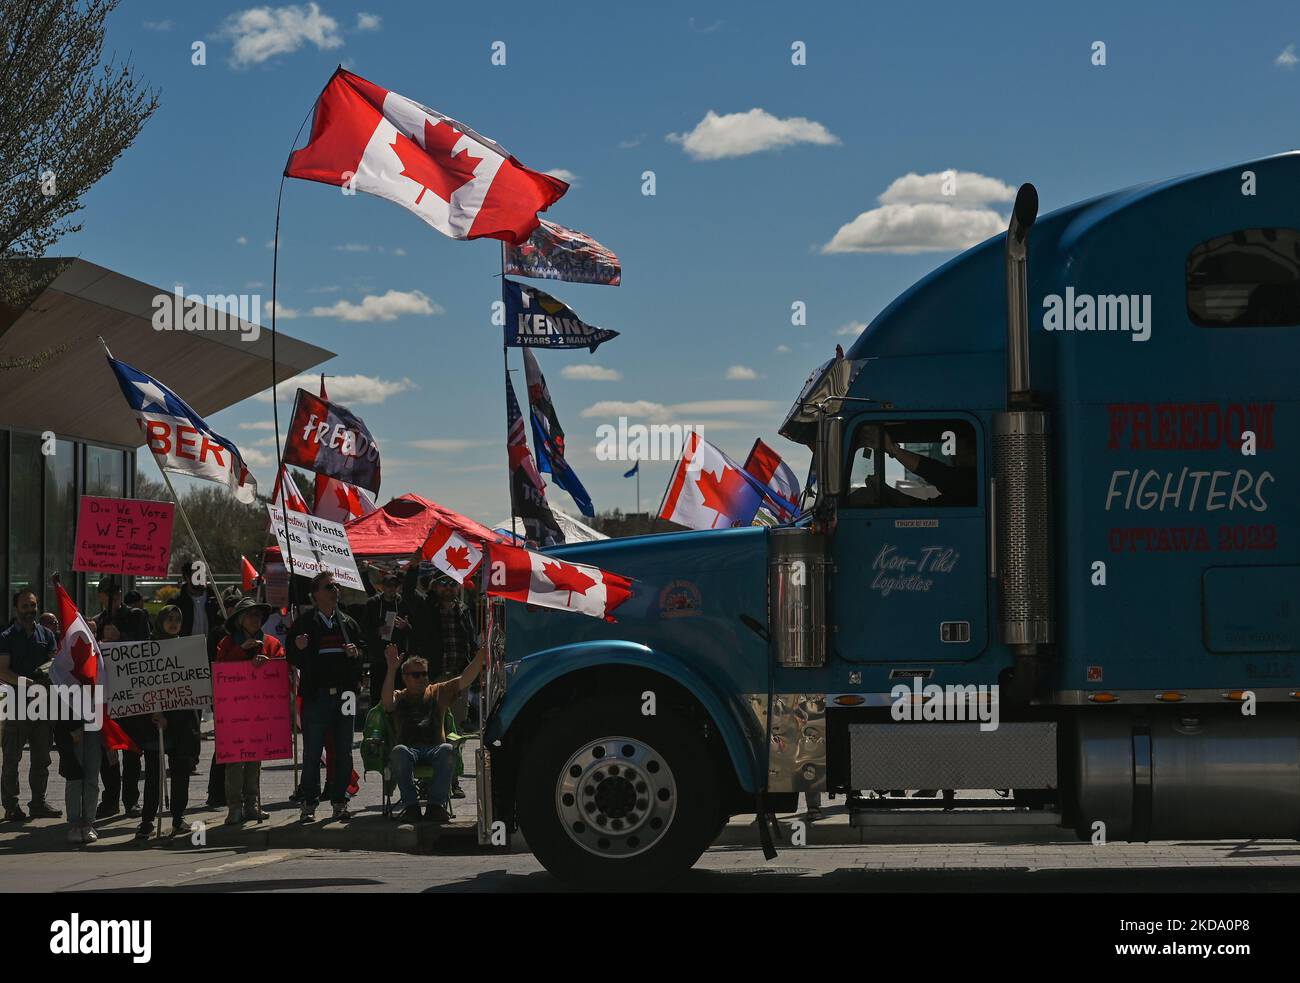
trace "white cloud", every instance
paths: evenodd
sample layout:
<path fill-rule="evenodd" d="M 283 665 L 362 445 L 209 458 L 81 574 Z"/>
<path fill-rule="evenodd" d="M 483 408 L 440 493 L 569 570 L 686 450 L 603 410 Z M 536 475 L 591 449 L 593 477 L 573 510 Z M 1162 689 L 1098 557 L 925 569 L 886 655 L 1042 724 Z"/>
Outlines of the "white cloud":
<path fill-rule="evenodd" d="M 310 312 L 313 317 L 334 317 L 351 322 L 392 321 L 403 315 L 433 315 L 445 313 L 444 309 L 419 290 L 406 292 L 390 290 L 381 296 L 367 294 L 359 305 L 346 300 L 341 300 L 332 305 L 313 307 Z"/>
<path fill-rule="evenodd" d="M 322 51 L 337 48 L 343 44 L 337 21 L 322 12 L 318 4 L 311 1 L 304 6 L 290 5 L 276 8 L 267 6 L 236 12 L 227 19 L 217 36 L 230 38 L 234 41 L 231 62 L 236 68 L 262 63 L 275 56 L 295 51 L 309 42 Z"/>
<path fill-rule="evenodd" d="M 356 243 L 349 242 L 349 243 L 340 244 L 333 247 L 335 251 L 354 252 L 370 252 L 371 248 L 370 244 Z"/>
<path fill-rule="evenodd" d="M 933 202 L 968 207 L 976 207 L 995 202 L 1011 202 L 1015 199 L 1016 189 L 1000 180 L 977 173 L 950 170 L 922 175 L 912 172 L 894 180 L 878 198 L 881 205 Z"/>
<path fill-rule="evenodd" d="M 142 26 L 146 29 L 159 32 L 165 32 L 169 31 L 173 28 L 174 24 L 170 19 L 155 21 L 144 21 Z"/>
<path fill-rule="evenodd" d="M 276 458 L 272 455 L 253 447 L 239 447 L 240 453 L 246 464 L 251 467 L 266 468 L 273 468 Z"/>
<path fill-rule="evenodd" d="M 755 370 L 749 367 L 741 365 L 733 365 L 728 368 L 725 376 L 726 380 L 733 381 L 749 381 L 757 379 L 757 374 Z"/>
<path fill-rule="evenodd" d="M 712 160 L 741 156 L 800 143 L 824 145 L 838 144 L 840 140 L 820 123 L 801 117 L 778 118 L 759 107 L 744 112 L 719 115 L 710 109 L 690 133 L 681 134 L 669 133 L 665 139 L 680 144 L 688 155 L 697 160 Z"/>
<path fill-rule="evenodd" d="M 236 244 L 242 246 L 247 245 L 248 241 L 246 236 L 241 235 L 236 238 Z"/>
<path fill-rule="evenodd" d="M 722 27 L 724 22 L 722 20 L 718 20 L 709 25 L 697 24 L 695 18 L 691 17 L 688 21 L 688 25 L 694 32 L 707 34 L 716 31 Z"/>
<path fill-rule="evenodd" d="M 239 429 L 244 430 L 270 430 L 274 429 L 274 423 L 271 421 L 259 421 L 261 422 L 243 423 L 239 423 Z"/>
<path fill-rule="evenodd" d="M 894 180 L 878 198 L 880 206 L 863 212 L 839 229 L 821 251 L 828 254 L 853 252 L 909 254 L 932 251 L 961 251 L 1006 230 L 1006 219 L 987 204 L 1013 200 L 1016 191 L 1000 180 L 976 173 L 955 171 L 922 174 L 911 172 Z"/>
<path fill-rule="evenodd" d="M 358 12 L 356 28 L 359 31 L 372 31 L 380 29 L 382 18 L 378 15 L 362 12 Z"/>
<path fill-rule="evenodd" d="M 836 334 L 840 336 L 858 336 L 866 329 L 867 324 L 860 322 L 851 322 L 844 325 L 837 330 Z"/>
<path fill-rule="evenodd" d="M 838 230 L 830 241 L 822 247 L 822 253 L 873 252 L 908 254 L 931 251 L 961 251 L 1005 230 L 1005 221 L 998 213 L 989 209 L 966 209 L 935 203 L 886 205 L 864 212 Z"/>
<path fill-rule="evenodd" d="M 585 418 L 601 417 L 636 416 L 663 417 L 666 411 L 664 404 L 641 400 L 642 401 L 600 401 L 584 409 L 581 414 Z"/>
<path fill-rule="evenodd" d="M 1295 49 L 1296 45 L 1293 43 L 1287 45 L 1285 49 L 1275 58 L 1275 65 L 1288 69 L 1293 69 L 1300 59 L 1297 57 Z"/>
<path fill-rule="evenodd" d="M 545 173 L 558 179 L 568 184 L 573 187 L 577 187 L 579 180 L 578 176 L 572 171 L 562 168 L 557 168 L 546 171 Z"/>
<path fill-rule="evenodd" d="M 775 351 L 779 354 L 787 354 L 791 353 L 792 349 L 787 345 L 781 344 L 776 347 Z"/>
<path fill-rule="evenodd" d="M 298 318 L 302 313 L 298 310 L 276 302 L 267 301 L 265 306 L 266 316 L 269 319 L 273 310 L 277 320 L 286 320 Z"/>
<path fill-rule="evenodd" d="M 405 442 L 410 446 L 434 452 L 455 452 L 462 451 L 467 449 L 491 445 L 491 441 L 450 438 L 431 438 Z"/>
<path fill-rule="evenodd" d="M 246 289 L 254 290 L 263 288 L 266 284 L 262 281 L 246 281 L 245 285 Z"/>
<path fill-rule="evenodd" d="M 643 133 L 632 138 L 621 140 L 617 145 L 617 149 L 632 149 L 641 145 L 646 135 Z"/>
<path fill-rule="evenodd" d="M 407 255 L 406 250 L 400 247 L 392 249 L 392 255 L 397 256 L 403 256 Z"/>
<path fill-rule="evenodd" d="M 729 414 L 752 415 L 768 414 L 784 408 L 784 404 L 775 401 L 747 399 L 707 400 L 668 405 L 650 401 L 600 401 L 582 411 L 581 416 L 586 418 L 626 416 L 631 417 L 648 417 L 655 420 L 665 420 L 694 415 L 724 415 Z"/>
<path fill-rule="evenodd" d="M 398 380 L 385 380 L 370 376 L 358 375 L 327 376 L 327 388 L 330 399 L 345 404 L 372 405 L 381 403 L 394 395 L 418 388 L 408 377 Z M 278 382 L 277 390 L 282 400 L 291 401 L 298 387 L 313 393 L 318 392 L 320 379 L 319 374 L 305 373 Z M 261 402 L 270 403 L 272 394 L 268 389 L 252 397 Z"/>
<path fill-rule="evenodd" d="M 564 378 L 589 381 L 618 381 L 622 379 L 621 373 L 616 370 L 592 364 L 577 364 L 567 365 L 562 369 L 561 374 Z"/>

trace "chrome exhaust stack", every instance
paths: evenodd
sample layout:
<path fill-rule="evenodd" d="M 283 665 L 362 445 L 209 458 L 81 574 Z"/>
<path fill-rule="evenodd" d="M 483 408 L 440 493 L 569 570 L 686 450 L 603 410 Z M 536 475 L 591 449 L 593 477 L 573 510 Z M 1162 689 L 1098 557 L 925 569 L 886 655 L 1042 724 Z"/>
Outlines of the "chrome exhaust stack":
<path fill-rule="evenodd" d="M 1039 195 L 1032 184 L 1023 184 L 1017 195 L 1006 240 L 1007 332 L 1007 409 L 994 417 L 992 447 L 994 483 L 990 500 L 994 507 L 991 549 L 997 560 L 992 572 L 1000 581 L 999 626 L 1001 638 L 1017 654 L 1016 689 L 1033 686 L 1039 647 L 1055 640 L 1053 577 L 1052 573 L 1049 452 L 1050 420 L 1046 413 L 1034 407 L 1030 377 L 1027 267 L 1028 235 L 1037 217 Z"/>

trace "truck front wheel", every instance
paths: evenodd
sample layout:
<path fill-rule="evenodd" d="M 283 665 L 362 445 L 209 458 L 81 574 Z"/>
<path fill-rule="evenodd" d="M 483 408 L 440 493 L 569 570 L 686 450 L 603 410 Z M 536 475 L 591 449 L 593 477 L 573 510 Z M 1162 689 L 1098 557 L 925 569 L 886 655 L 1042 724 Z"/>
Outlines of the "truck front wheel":
<path fill-rule="evenodd" d="M 613 699 L 581 700 L 547 719 L 532 739 L 520 765 L 516 799 L 517 817 L 530 849 L 550 872 L 565 881 L 594 888 L 638 890 L 658 886 L 689 869 L 711 843 L 720 810 L 710 756 L 702 736 L 685 720 L 662 707 L 656 716 L 609 709 Z"/>

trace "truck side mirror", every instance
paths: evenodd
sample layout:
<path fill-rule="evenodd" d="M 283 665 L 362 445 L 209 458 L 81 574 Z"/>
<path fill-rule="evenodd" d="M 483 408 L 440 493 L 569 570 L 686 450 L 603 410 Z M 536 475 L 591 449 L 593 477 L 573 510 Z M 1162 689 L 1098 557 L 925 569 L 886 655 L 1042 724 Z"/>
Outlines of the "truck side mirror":
<path fill-rule="evenodd" d="M 817 476 L 820 493 L 829 496 L 837 496 L 843 492 L 843 441 L 844 419 L 838 416 L 822 416 L 819 420 L 819 437 L 816 458 L 818 471 Z"/>

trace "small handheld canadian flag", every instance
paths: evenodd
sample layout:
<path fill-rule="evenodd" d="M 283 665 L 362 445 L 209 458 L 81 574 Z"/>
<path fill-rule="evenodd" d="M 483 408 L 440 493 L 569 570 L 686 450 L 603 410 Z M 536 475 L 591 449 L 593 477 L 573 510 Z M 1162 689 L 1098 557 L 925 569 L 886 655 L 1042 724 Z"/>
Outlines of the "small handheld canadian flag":
<path fill-rule="evenodd" d="M 460 535 L 450 526 L 443 523 L 438 523 L 433 526 L 421 550 L 422 559 L 429 560 L 440 570 L 462 584 L 476 571 L 482 559 L 482 550 Z"/>

